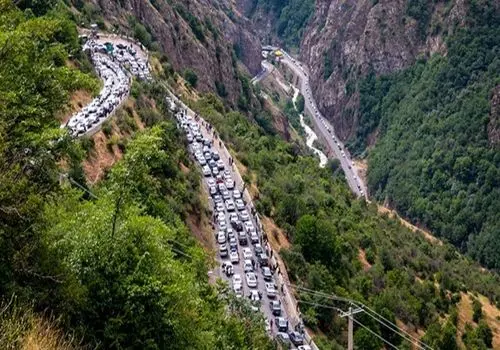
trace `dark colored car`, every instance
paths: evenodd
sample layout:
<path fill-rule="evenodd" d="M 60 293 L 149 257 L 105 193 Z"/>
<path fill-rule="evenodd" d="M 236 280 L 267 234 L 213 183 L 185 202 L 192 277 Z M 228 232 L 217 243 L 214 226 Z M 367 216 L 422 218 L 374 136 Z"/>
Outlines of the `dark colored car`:
<path fill-rule="evenodd" d="M 276 316 L 280 316 L 281 314 L 281 303 L 277 300 L 272 300 L 274 301 L 270 301 L 269 305 L 273 315 Z"/>
<path fill-rule="evenodd" d="M 289 337 L 292 343 L 297 346 L 302 345 L 303 345 L 304 341 L 304 338 L 302 334 L 296 331 L 294 331 L 289 333 Z"/>
<path fill-rule="evenodd" d="M 268 257 L 266 253 L 262 253 L 258 255 L 258 260 L 259 264 L 261 267 L 268 266 Z"/>

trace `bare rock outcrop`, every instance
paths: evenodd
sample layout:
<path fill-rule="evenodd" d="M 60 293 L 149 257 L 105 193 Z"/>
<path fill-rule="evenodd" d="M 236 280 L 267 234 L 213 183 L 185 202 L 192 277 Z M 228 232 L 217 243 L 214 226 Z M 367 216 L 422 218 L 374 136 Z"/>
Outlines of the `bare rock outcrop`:
<path fill-rule="evenodd" d="M 465 7 L 464 0 L 457 0 L 451 3 L 435 2 L 430 10 L 427 27 L 422 31 L 417 20 L 407 15 L 407 0 L 317 0 L 315 13 L 309 23 L 301 44 L 301 58 L 310 68 L 313 93 L 322 113 L 332 121 L 340 137 L 345 140 L 354 134 L 357 126 L 359 98 L 355 83 L 372 70 L 376 75 L 392 73 L 413 64 L 419 55 L 429 55 L 435 53 L 446 54 L 446 46 L 441 34 L 446 30 L 453 30 L 454 26 L 463 25 Z"/>

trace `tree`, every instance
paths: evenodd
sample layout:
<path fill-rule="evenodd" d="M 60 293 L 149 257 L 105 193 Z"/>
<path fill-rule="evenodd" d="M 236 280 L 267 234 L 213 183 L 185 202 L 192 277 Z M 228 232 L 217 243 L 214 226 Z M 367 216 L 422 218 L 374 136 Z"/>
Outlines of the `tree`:
<path fill-rule="evenodd" d="M 473 321 L 477 323 L 481 319 L 482 315 L 482 306 L 481 302 L 477 299 L 473 299 L 472 305 L 473 313 Z"/>
<path fill-rule="evenodd" d="M 296 106 L 297 110 L 299 113 L 303 113 L 305 104 L 305 100 L 303 95 L 299 93 L 299 94 L 296 101 Z"/>
<path fill-rule="evenodd" d="M 317 261 L 330 268 L 334 268 L 340 259 L 339 244 L 335 234 L 335 231 L 331 224 L 325 220 L 323 220 L 311 215 L 303 215 L 297 222 L 295 233 L 294 242 L 301 247 L 301 250 L 307 261 Z"/>
<path fill-rule="evenodd" d="M 354 338 L 354 343 L 357 349 L 364 350 L 379 350 L 383 345 L 381 341 L 367 330 L 363 328 L 361 328 L 355 331 Z"/>
<path fill-rule="evenodd" d="M 58 0 L 21 0 L 16 2 L 16 5 L 22 10 L 31 9 L 36 16 L 40 16 L 44 15 L 56 5 L 57 1 Z"/>
<path fill-rule="evenodd" d="M 492 344 L 493 336 L 491 328 L 488 325 L 485 320 L 480 320 L 478 326 L 475 331 L 477 338 L 481 339 L 488 348 L 492 348 Z"/>
<path fill-rule="evenodd" d="M 198 77 L 196 73 L 191 69 L 188 68 L 184 70 L 184 75 L 183 73 L 184 78 L 191 87 L 196 88 L 198 80 Z"/>

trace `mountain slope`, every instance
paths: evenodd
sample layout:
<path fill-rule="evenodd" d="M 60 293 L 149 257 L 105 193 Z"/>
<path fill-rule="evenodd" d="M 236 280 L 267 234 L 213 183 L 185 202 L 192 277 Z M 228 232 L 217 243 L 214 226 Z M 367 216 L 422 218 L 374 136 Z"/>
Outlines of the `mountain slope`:
<path fill-rule="evenodd" d="M 173 69 L 181 73 L 187 69 L 194 71 L 198 79 L 196 86 L 200 91 L 216 91 L 235 106 L 242 91 L 240 76 L 237 67 L 239 59 L 245 65 L 251 76 L 260 72 L 260 43 L 250 30 L 245 18 L 235 15 L 232 9 L 232 4 L 218 1 L 208 2 L 195 0 L 187 2 L 159 0 L 155 1 L 143 0 L 106 1 L 91 0 L 97 12 L 110 26 L 119 28 L 131 34 L 141 33 L 140 38 L 147 38 L 145 44 L 155 43 L 155 48 L 165 55 Z M 85 13 L 83 7 L 74 5 Z"/>
<path fill-rule="evenodd" d="M 498 203 L 499 184 L 497 180 L 500 168 L 498 144 L 498 88 L 500 76 L 497 59 L 500 45 L 498 39 L 499 3 L 494 1 L 345 1 L 319 0 L 301 46 L 301 56 L 311 69 L 312 87 L 320 109 L 333 123 L 340 137 L 349 141 L 347 145 L 352 153 L 369 157 L 368 182 L 370 192 L 378 200 L 398 210 L 403 216 L 445 238 L 489 268 L 499 268 L 500 257 L 498 253 L 500 211 Z"/>
<path fill-rule="evenodd" d="M 366 85 L 361 94 L 362 102 L 369 101 L 370 96 L 382 96 L 377 104 L 362 103 L 363 113 L 370 116 L 378 116 L 380 121 L 379 140 L 369 155 L 368 185 L 372 194 L 380 201 L 386 201 L 397 209 L 401 214 L 430 229 L 437 235 L 446 238 L 464 252 L 468 252 L 489 268 L 500 269 L 500 181 L 500 150 L 488 132 L 490 121 L 491 105 L 495 89 L 500 85 L 500 26 L 490 25 L 473 30 L 462 31 L 448 41 L 449 48 L 447 57 L 436 56 L 426 62 L 421 62 L 385 81 L 384 93 L 380 91 L 380 84 L 374 81 Z"/>
<path fill-rule="evenodd" d="M 446 52 L 446 47 L 443 42 L 443 32 L 450 30 L 456 25 L 461 26 L 466 7 L 463 1 L 439 1 L 413 0 L 381 1 L 363 0 L 359 1 L 317 0 L 316 10 L 309 24 L 301 44 L 301 58 L 311 70 L 312 89 L 320 110 L 333 122 L 339 136 L 345 140 L 354 135 L 357 127 L 359 97 L 356 86 L 357 81 L 371 71 L 377 74 L 387 74 L 401 69 L 413 63 L 420 54 L 428 55 L 437 52 Z"/>

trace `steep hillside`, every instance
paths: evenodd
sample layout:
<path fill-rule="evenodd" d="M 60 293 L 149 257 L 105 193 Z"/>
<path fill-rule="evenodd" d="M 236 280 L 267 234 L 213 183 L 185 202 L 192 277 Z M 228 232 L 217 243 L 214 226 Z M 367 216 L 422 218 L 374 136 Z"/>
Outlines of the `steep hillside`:
<path fill-rule="evenodd" d="M 363 85 L 361 96 L 363 120 L 370 118 L 373 125 L 379 123 L 379 140 L 368 156 L 368 184 L 371 192 L 379 201 L 385 201 L 396 208 L 403 215 L 422 226 L 430 228 L 436 235 L 446 238 L 464 252 L 468 252 L 487 267 L 500 269 L 500 157 L 500 151 L 496 142 L 497 119 L 496 92 L 500 83 L 500 27 L 496 19 L 484 26 L 459 32 L 448 40 L 448 53 L 446 57 L 438 55 L 427 61 L 421 61 L 401 73 L 391 77 L 377 80 L 373 79 Z"/>
<path fill-rule="evenodd" d="M 403 216 L 445 238 L 489 267 L 499 269 L 498 238 L 499 207 L 497 199 L 499 190 L 498 175 L 500 168 L 498 146 L 498 87 L 500 79 L 498 66 L 499 38 L 499 1 L 430 1 L 422 0 L 400 1 L 320 1 L 302 42 L 301 55 L 310 67 L 314 94 L 324 115 L 332 120 L 340 137 L 349 141 L 347 145 L 354 154 L 369 156 L 368 184 L 371 194 L 378 200 L 398 210 Z"/>
<path fill-rule="evenodd" d="M 307 24 L 314 11 L 314 0 L 236 0 L 236 7 L 240 13 L 248 18 L 251 22 L 260 39 L 267 44 L 272 43 L 281 45 L 287 48 L 298 48 L 303 34 L 305 33 Z"/>
<path fill-rule="evenodd" d="M 237 61 L 241 60 L 252 76 L 260 71 L 260 42 L 252 33 L 246 20 L 234 13 L 232 4 L 220 1 L 173 1 L 159 0 L 155 1 L 143 0 L 108 1 L 92 0 L 92 5 L 74 0 L 75 7 L 82 11 L 82 16 L 95 20 L 103 19 L 102 26 L 108 25 L 109 29 L 117 28 L 140 39 L 144 44 L 160 51 L 165 55 L 170 65 L 181 74 L 186 70 L 193 70 L 198 80 L 193 84 L 201 91 L 217 91 L 221 97 L 226 97 L 235 106 L 242 91 L 240 77 L 237 68 Z M 90 6 L 94 10 L 87 10 Z"/>
<path fill-rule="evenodd" d="M 94 348 L 181 349 L 269 349 L 274 347 L 265 332 L 263 321 L 243 300 L 236 301 L 222 289 L 209 284 L 207 276 L 212 260 L 191 235 L 186 224 L 188 215 L 199 210 L 200 175 L 187 154 L 186 142 L 164 106 L 166 93 L 163 82 L 134 84 L 123 118 L 115 118 L 116 124 L 103 125 L 103 133 L 112 135 L 117 126 L 126 138 L 106 145 L 120 149 L 121 157 L 92 186 L 87 182 L 82 168 L 85 152 L 93 147 L 87 139 L 72 139 L 56 118 L 79 89 L 91 94 L 99 87 L 94 76 L 82 72 L 85 59 L 80 47 L 76 25 L 62 6 L 53 6 L 58 2 L 21 2 L 18 9 L 11 0 L 0 0 L 0 75 L 2 82 L 0 89 L 0 271 L 0 347 L 4 349 L 62 349 L 83 347 Z"/>
<path fill-rule="evenodd" d="M 221 102 L 211 94 L 191 103 L 193 108 L 210 121 L 233 154 L 242 163 L 254 197 L 256 208 L 269 224 L 268 238 L 282 245 L 281 253 L 295 292 L 305 324 L 327 338 L 318 338 L 321 349 L 338 349 L 346 345 L 346 323 L 331 306 L 346 308 L 345 304 L 333 302 L 313 291 L 318 291 L 358 300 L 373 308 L 387 319 L 399 324 L 412 334 L 422 338 L 436 350 L 456 349 L 456 340 L 464 335 L 463 341 L 470 349 L 475 343 L 480 350 L 500 343 L 500 330 L 496 316 L 500 300 L 499 277 L 460 254 L 449 244 L 432 244 L 424 236 L 399 224 L 399 221 L 379 214 L 376 205 L 354 199 L 340 174 L 336 176 L 335 163 L 330 163 L 324 168 L 320 168 L 317 161 L 298 142 L 287 142 L 257 122 L 250 121 L 244 116 L 224 108 Z M 357 320 L 404 350 L 410 345 L 395 334 L 366 315 L 357 315 Z M 361 328 L 356 328 L 356 343 L 359 349 L 380 349 L 382 344 Z M 460 296 L 466 292 L 476 293 L 476 318 L 468 317 Z"/>
<path fill-rule="evenodd" d="M 346 1 L 330 0 L 316 0 L 316 12 L 310 21 L 301 45 L 301 58 L 311 69 L 312 90 L 322 113 L 333 122 L 340 137 L 346 139 L 355 134 L 357 128 L 359 97 L 357 86 L 357 81 L 370 72 L 377 74 L 387 74 L 401 69 L 413 63 L 420 54 L 427 55 L 437 52 L 446 52 L 443 36 L 457 26 L 462 26 L 467 6 L 464 1 L 399 0 L 395 1 L 351 0 Z"/>

